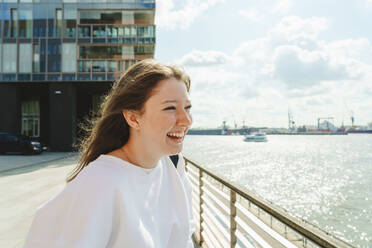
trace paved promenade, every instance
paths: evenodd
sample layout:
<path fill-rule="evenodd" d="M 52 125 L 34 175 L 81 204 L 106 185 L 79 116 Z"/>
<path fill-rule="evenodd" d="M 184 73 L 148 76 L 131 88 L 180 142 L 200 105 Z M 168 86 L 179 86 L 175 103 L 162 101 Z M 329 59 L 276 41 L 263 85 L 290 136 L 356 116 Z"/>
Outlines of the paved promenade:
<path fill-rule="evenodd" d="M 40 155 L 0 155 L 0 162 L 0 247 L 13 248 L 21 248 L 23 244 L 35 212 L 38 206 L 42 204 L 56 195 L 64 188 L 66 175 L 71 171 L 77 160 L 77 155 L 73 153 L 52 153 L 46 152 Z"/>

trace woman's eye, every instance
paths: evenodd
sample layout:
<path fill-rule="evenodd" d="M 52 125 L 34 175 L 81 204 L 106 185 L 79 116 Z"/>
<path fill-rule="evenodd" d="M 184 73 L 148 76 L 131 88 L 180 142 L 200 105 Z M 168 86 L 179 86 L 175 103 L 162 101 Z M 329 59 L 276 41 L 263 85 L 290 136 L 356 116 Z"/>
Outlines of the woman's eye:
<path fill-rule="evenodd" d="M 163 110 L 176 110 L 176 107 L 172 106 L 168 107 Z M 190 110 L 192 106 L 190 105 L 185 107 L 186 110 Z"/>
<path fill-rule="evenodd" d="M 173 106 L 169 107 L 168 107 L 163 110 L 173 110 L 177 109 Z"/>

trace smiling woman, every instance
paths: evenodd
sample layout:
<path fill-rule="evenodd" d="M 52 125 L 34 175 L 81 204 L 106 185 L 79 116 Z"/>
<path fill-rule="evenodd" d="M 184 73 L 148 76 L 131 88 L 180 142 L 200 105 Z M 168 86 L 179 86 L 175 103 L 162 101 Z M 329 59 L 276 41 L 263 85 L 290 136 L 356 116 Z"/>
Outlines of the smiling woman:
<path fill-rule="evenodd" d="M 183 140 L 192 122 L 190 110 L 191 106 L 188 94 L 190 87 L 190 79 L 183 71 L 173 66 L 164 65 L 152 60 L 144 60 L 131 67 L 114 85 L 102 104 L 99 116 L 94 122 L 86 138 L 81 144 L 81 157 L 75 170 L 68 176 L 66 187 L 60 194 L 40 208 L 37 212 L 24 247 L 68 247 L 72 248 L 90 247 L 140 247 L 152 248 L 159 247 L 192 247 L 191 236 L 193 227 L 191 208 L 191 189 L 185 170 L 183 158 L 178 160 L 177 169 L 172 163 L 168 156 L 178 154 L 182 151 Z"/>

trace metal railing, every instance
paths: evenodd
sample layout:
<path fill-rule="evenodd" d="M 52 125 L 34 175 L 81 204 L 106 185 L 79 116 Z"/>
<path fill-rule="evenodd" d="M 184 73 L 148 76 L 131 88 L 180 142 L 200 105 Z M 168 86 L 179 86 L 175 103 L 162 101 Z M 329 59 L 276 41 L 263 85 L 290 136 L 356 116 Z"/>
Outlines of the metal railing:
<path fill-rule="evenodd" d="M 354 247 L 337 238 L 302 220 L 295 218 L 273 204 L 265 200 L 251 192 L 213 173 L 194 162 L 189 159 L 185 158 L 186 166 L 192 187 L 193 216 L 196 223 L 196 230 L 194 234 L 196 240 L 200 247 L 222 248 L 229 247 L 233 248 L 238 247 L 244 248 L 259 247 L 290 247 L 294 248 L 298 247 L 311 248 L 315 247 L 338 248 Z"/>

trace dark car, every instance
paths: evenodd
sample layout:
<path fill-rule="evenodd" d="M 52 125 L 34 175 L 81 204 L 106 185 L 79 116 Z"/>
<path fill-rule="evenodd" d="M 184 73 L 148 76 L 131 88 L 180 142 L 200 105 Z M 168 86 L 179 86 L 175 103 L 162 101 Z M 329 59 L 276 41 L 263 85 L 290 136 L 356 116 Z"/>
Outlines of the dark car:
<path fill-rule="evenodd" d="M 38 141 L 33 141 L 30 137 L 23 135 L 17 135 L 9 133 L 0 133 L 0 153 L 13 152 L 19 152 L 23 154 L 38 154 L 42 152 L 43 151 L 47 150 L 47 147 L 43 145 Z"/>

